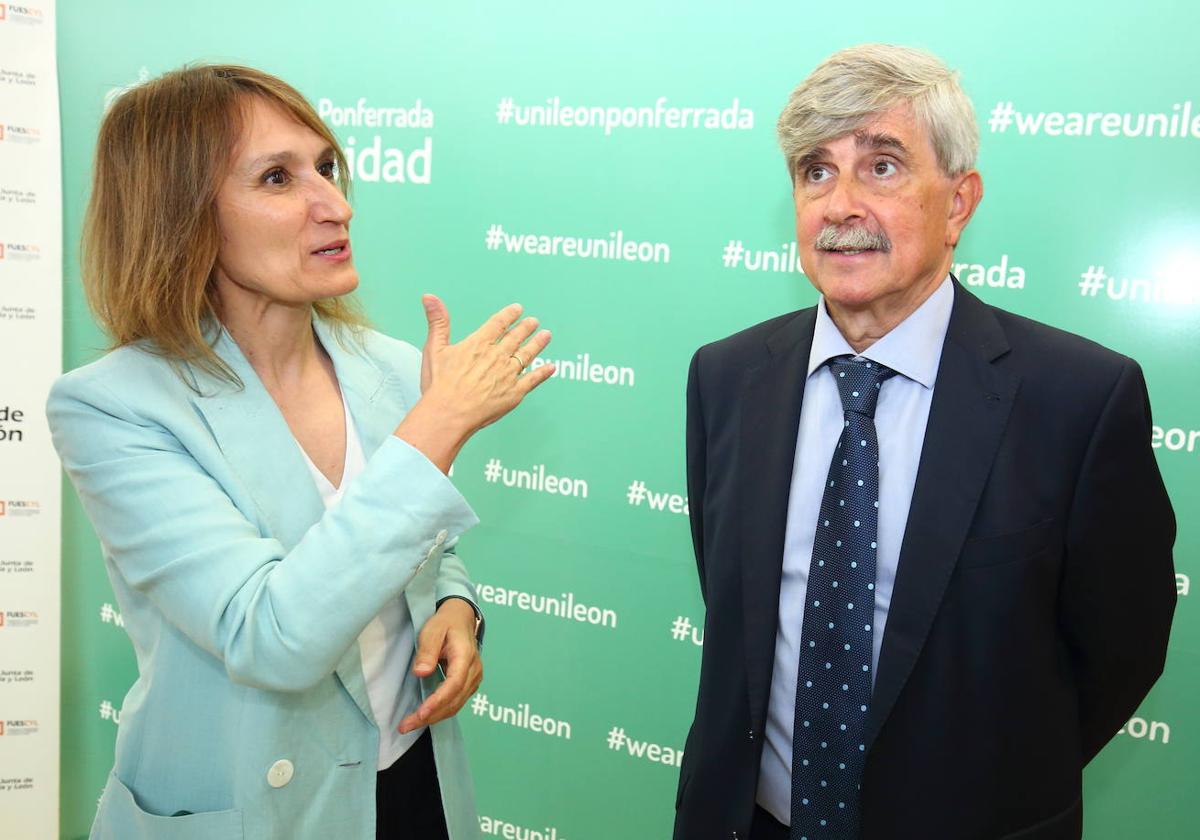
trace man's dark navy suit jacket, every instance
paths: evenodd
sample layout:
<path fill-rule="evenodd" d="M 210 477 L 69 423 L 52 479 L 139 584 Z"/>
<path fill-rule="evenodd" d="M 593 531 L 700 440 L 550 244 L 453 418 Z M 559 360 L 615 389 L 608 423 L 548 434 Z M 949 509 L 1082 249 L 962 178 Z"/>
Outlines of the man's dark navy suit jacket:
<path fill-rule="evenodd" d="M 1150 446 L 1151 418 L 1143 377 L 1137 363 L 1087 340 L 985 305 L 956 283 L 954 304 L 937 377 L 869 714 L 862 796 L 862 838 L 1022 838 L 1044 840 L 1081 836 L 1081 769 L 1128 719 L 1162 670 L 1176 597 L 1172 555 L 1176 523 Z M 816 310 L 808 309 L 777 318 L 700 349 L 692 361 L 688 386 L 687 466 L 692 530 L 707 618 L 695 720 L 686 744 L 677 799 L 676 840 L 747 839 L 755 798 L 774 656 L 787 504 Z"/>

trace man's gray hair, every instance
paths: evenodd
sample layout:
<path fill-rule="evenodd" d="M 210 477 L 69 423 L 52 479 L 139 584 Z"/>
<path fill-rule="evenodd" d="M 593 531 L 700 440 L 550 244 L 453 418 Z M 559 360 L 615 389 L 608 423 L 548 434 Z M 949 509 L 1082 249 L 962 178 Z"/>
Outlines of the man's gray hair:
<path fill-rule="evenodd" d="M 973 106 L 958 83 L 958 75 L 933 54 L 913 48 L 881 44 L 865 44 L 838 51 L 826 59 L 794 90 L 779 119 L 776 130 L 791 176 L 795 179 L 797 165 L 804 156 L 822 144 L 856 130 L 885 111 L 906 102 L 910 104 L 918 122 L 928 131 L 941 171 L 951 177 L 974 169 L 979 139 Z"/>

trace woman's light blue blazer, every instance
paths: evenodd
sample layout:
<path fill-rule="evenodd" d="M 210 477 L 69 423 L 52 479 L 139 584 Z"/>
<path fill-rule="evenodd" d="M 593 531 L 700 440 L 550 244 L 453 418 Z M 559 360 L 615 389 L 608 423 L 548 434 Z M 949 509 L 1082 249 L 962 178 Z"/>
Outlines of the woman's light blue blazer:
<path fill-rule="evenodd" d="M 465 568 L 452 549 L 458 536 L 478 521 L 449 480 L 420 453 L 390 433 L 419 396 L 419 353 L 414 347 L 373 332 L 339 338 L 319 318 L 313 324 L 332 361 L 369 462 L 337 506 L 326 512 L 301 451 L 277 407 L 236 345 L 224 332 L 214 349 L 245 383 L 240 390 L 132 345 L 59 378 L 48 399 L 48 415 L 55 445 L 99 537 L 109 576 L 137 657 L 139 676 L 123 702 L 113 770 L 100 802 L 91 837 L 98 840 L 374 840 L 378 734 L 362 673 L 357 636 L 388 600 L 404 596 L 418 631 L 448 595 L 477 600 Z M 432 727 L 434 750 L 450 838 L 478 838 L 479 831 L 470 774 L 457 721 L 451 718 Z M 421 684 L 425 695 L 437 685 L 432 677 Z M 200 386 L 198 394 L 178 373 Z"/>

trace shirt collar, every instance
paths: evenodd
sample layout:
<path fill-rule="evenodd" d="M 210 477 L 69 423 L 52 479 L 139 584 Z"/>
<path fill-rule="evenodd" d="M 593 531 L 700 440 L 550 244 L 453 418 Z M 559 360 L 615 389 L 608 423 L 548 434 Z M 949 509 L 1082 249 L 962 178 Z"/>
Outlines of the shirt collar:
<path fill-rule="evenodd" d="M 815 328 L 808 366 L 809 377 L 831 358 L 841 355 L 865 358 L 887 367 L 927 388 L 933 388 L 953 304 L 954 290 L 951 280 L 948 275 L 934 292 L 908 317 L 869 347 L 861 356 L 855 352 L 829 316 L 823 296 L 818 303 Z"/>

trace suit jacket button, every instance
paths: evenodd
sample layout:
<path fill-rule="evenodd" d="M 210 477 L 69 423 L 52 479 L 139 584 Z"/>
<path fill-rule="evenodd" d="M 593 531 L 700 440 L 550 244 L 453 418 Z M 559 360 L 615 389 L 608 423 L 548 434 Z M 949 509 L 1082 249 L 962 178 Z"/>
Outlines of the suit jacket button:
<path fill-rule="evenodd" d="M 739 840 L 739 834 L 736 830 L 731 833 L 731 840 Z"/>
<path fill-rule="evenodd" d="M 285 786 L 292 780 L 294 773 L 294 766 L 288 759 L 282 759 L 277 761 L 272 765 L 267 774 L 267 780 L 269 785 L 274 788 L 280 788 Z"/>
<path fill-rule="evenodd" d="M 753 741 L 754 741 L 755 737 L 755 733 L 753 729 L 751 729 L 748 733 L 748 740 Z"/>

